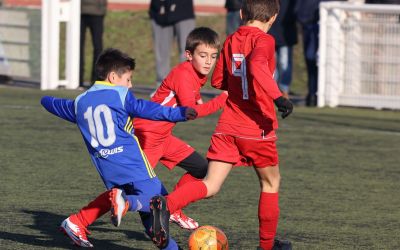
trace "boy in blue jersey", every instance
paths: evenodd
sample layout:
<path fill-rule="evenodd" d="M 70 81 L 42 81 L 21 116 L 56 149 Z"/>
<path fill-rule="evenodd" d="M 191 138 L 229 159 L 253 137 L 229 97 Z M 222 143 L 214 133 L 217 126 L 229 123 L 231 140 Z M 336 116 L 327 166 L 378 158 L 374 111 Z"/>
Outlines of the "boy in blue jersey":
<path fill-rule="evenodd" d="M 158 239 L 159 232 L 164 229 L 163 221 L 151 229 L 153 217 L 163 217 L 158 211 L 154 214 L 150 214 L 150 206 L 149 201 L 151 197 L 157 194 L 165 195 L 166 191 L 154 172 L 142 150 L 134 133 L 131 118 L 136 117 L 155 120 L 162 120 L 174 122 L 196 119 L 197 113 L 194 109 L 185 107 L 167 107 L 145 100 L 136 99 L 130 91 L 132 73 L 135 67 L 134 59 L 116 49 L 107 49 L 100 55 L 96 64 L 97 79 L 102 79 L 96 82 L 90 89 L 80 95 L 74 100 L 63 99 L 46 96 L 42 98 L 41 103 L 49 112 L 61 118 L 77 124 L 91 157 L 92 161 L 100 175 L 107 189 L 113 190 L 110 194 L 114 210 L 111 214 L 117 214 L 117 217 L 112 217 L 114 224 L 120 224 L 121 216 L 128 211 L 139 211 L 142 221 L 147 233 L 152 236 L 155 243 L 160 249 L 179 249 L 174 239 Z M 60 229 L 77 245 L 85 247 L 93 247 L 86 237 L 86 227 L 80 219 L 78 213 L 65 219 L 62 223 Z M 162 214 L 166 210 L 160 209 Z"/>

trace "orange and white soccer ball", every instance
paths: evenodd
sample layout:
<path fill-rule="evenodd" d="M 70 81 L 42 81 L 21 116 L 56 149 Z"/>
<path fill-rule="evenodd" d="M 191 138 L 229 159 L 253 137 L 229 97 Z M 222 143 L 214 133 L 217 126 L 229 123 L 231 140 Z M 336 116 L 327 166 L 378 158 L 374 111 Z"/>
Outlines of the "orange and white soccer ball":
<path fill-rule="evenodd" d="M 226 236 L 224 232 L 220 229 L 216 227 L 207 225 L 206 226 L 202 226 L 193 231 L 189 238 L 189 249 L 192 250 L 227 250 L 229 249 L 228 245 L 228 241 Z"/>

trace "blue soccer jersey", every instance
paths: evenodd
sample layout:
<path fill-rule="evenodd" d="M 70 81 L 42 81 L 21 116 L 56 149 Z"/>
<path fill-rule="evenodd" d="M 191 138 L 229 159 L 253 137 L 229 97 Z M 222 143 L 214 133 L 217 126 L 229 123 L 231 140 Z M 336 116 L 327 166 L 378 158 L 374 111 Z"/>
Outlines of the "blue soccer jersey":
<path fill-rule="evenodd" d="M 77 97 L 74 101 L 46 96 L 42 98 L 41 104 L 50 112 L 63 119 L 76 123 L 80 130 L 93 162 L 103 181 L 108 189 L 125 184 L 152 178 L 156 176 L 145 156 L 134 133 L 134 129 L 130 118 L 137 117 L 154 120 L 164 120 L 174 122 L 186 120 L 185 115 L 185 108 L 181 107 L 174 108 L 162 106 L 152 102 L 135 98 L 133 94 L 126 87 L 118 86 L 105 82 L 97 81 L 91 88 Z"/>

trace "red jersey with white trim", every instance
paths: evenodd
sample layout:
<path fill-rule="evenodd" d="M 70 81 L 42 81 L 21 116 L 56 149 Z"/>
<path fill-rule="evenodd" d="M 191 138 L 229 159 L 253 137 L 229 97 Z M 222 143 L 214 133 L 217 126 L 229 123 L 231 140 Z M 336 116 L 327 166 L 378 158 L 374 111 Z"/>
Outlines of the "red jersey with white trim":
<path fill-rule="evenodd" d="M 274 130 L 278 127 L 275 111 L 274 100 L 282 95 L 276 83 L 273 78 L 273 73 L 275 69 L 275 61 L 274 57 L 275 49 L 275 42 L 273 37 L 265 33 L 257 27 L 241 26 L 236 32 L 227 37 L 213 73 L 212 78 L 211 85 L 218 89 L 227 90 L 229 95 L 224 109 L 217 124 L 216 133 L 221 133 L 254 138 L 275 138 Z"/>
<path fill-rule="evenodd" d="M 171 106 L 169 107 L 181 106 L 194 107 L 198 113 L 198 117 L 205 116 L 215 112 L 224 106 L 226 101 L 227 95 L 223 93 L 216 97 L 206 103 L 197 105 L 197 101 L 201 100 L 200 90 L 207 80 L 207 76 L 200 74 L 195 70 L 190 62 L 186 61 L 181 63 L 171 70 L 171 71 L 163 81 L 151 99 L 151 101 L 158 103 L 164 106 Z M 135 118 L 134 123 L 135 131 L 139 132 L 150 132 L 162 135 L 166 135 L 171 134 L 172 130 L 176 123 L 160 121 L 155 122 L 150 120 Z"/>

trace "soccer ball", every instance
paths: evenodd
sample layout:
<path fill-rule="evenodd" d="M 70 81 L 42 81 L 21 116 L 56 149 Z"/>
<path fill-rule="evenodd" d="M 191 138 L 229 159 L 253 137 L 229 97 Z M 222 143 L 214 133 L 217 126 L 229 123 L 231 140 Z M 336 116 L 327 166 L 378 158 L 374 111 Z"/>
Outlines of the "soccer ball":
<path fill-rule="evenodd" d="M 228 241 L 226 236 L 222 230 L 216 227 L 207 225 L 206 226 L 202 226 L 198 228 L 190 235 L 189 240 L 189 249 L 192 250 L 228 250 Z"/>

